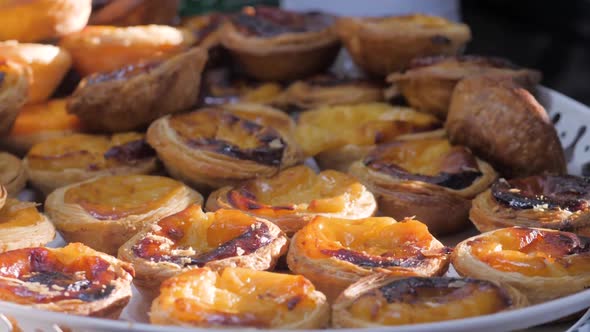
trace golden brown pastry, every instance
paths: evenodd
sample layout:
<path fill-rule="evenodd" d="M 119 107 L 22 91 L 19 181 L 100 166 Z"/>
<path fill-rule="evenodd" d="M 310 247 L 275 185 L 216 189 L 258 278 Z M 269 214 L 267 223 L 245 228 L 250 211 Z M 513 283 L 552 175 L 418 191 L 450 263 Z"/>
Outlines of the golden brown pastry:
<path fill-rule="evenodd" d="M 36 246 L 42 246 L 53 240 L 55 236 L 55 228 L 48 218 L 37 211 L 35 203 L 27 202 L 22 202 L 16 199 L 11 198 L 7 198 L 0 211 L 0 252 L 10 250 Z"/>
<path fill-rule="evenodd" d="M 473 200 L 470 212 L 470 218 L 479 231 L 484 232 L 504 227 L 517 226 L 545 228 L 571 232 L 579 235 L 590 236 L 590 222 L 589 218 L 590 208 L 590 179 L 569 175 L 558 176 L 544 175 L 538 175 L 522 178 L 509 180 L 501 179 L 494 183 L 491 188 L 480 194 Z"/>
<path fill-rule="evenodd" d="M 399 141 L 379 146 L 370 152 L 363 160 L 355 162 L 350 168 L 349 172 L 360 180 L 376 196 L 381 214 L 400 219 L 409 216 L 415 216 L 427 225 L 431 232 L 438 235 L 454 233 L 463 229 L 469 224 L 468 214 L 471 205 L 470 200 L 489 186 L 496 178 L 497 174 L 489 164 L 477 158 L 464 146 L 452 146 L 446 138 L 427 138 Z"/>
<path fill-rule="evenodd" d="M 91 10 L 91 0 L 3 0 L 0 4 L 0 22 L 2 22 L 2 29 L 0 29 L 0 41 L 5 40 L 17 40 L 21 42 L 33 42 L 45 40 L 62 36 L 82 29 L 87 23 Z"/>
<path fill-rule="evenodd" d="M 144 141 L 144 135 L 137 133 L 123 133 L 110 136 L 75 134 L 42 142 L 33 146 L 23 161 L 31 185 L 47 195 L 56 188 L 95 177 L 107 175 L 146 174 L 154 172 L 158 166 L 154 150 Z"/>
<path fill-rule="evenodd" d="M 164 280 L 187 270 L 205 266 L 214 270 L 219 270 L 229 267 L 241 267 L 258 270 L 272 269 L 280 256 L 286 252 L 288 239 L 284 233 L 274 224 L 264 219 L 251 216 L 238 210 L 222 209 L 215 212 L 203 212 L 200 205 L 192 205 L 182 211 L 162 219 L 153 225 L 145 228 L 124 244 L 119 250 L 119 258 L 133 264 L 137 272 L 136 284 L 150 290 L 158 287 Z"/>
<path fill-rule="evenodd" d="M 13 155 L 4 152 L 0 152 L 0 184 L 5 188 L 9 195 L 13 197 L 17 196 L 20 192 L 26 185 L 27 178 L 24 167 L 21 160 Z"/>
<path fill-rule="evenodd" d="M 209 13 L 207 14 L 183 18 L 182 25 L 183 27 L 192 31 L 195 38 L 195 45 L 207 49 L 211 49 L 220 45 L 223 25 L 228 21 L 226 15 L 215 13 Z"/>
<path fill-rule="evenodd" d="M 386 79 L 393 84 L 393 88 L 397 93 L 401 93 L 412 107 L 435 115 L 442 119 L 446 118 L 450 103 L 452 93 L 457 83 L 462 79 L 466 77 L 479 75 L 511 77 L 527 87 L 532 87 L 541 81 L 541 72 L 516 66 L 506 59 L 493 57 L 471 56 L 434 56 L 430 57 L 419 58 L 412 60 L 407 70 L 390 74 Z"/>
<path fill-rule="evenodd" d="M 313 282 L 316 287 L 326 295 L 329 301 L 333 302 L 340 293 L 349 286 L 363 277 L 378 272 L 386 272 L 397 277 L 418 276 L 442 276 L 447 270 L 449 259 L 449 250 L 428 232 L 427 226 L 414 219 L 405 219 L 399 222 L 387 217 L 378 217 L 350 220 L 318 216 L 298 232 L 292 239 L 287 258 L 289 269 L 297 274 L 301 274 Z"/>
<path fill-rule="evenodd" d="M 27 99 L 29 80 L 29 76 L 25 68 L 21 65 L 15 62 L 7 60 L 0 55 L 0 135 L 3 135 L 10 131 L 12 125 L 21 108 L 25 103 Z"/>
<path fill-rule="evenodd" d="M 317 174 L 307 166 L 300 165 L 282 171 L 270 178 L 261 178 L 248 181 L 233 187 L 229 186 L 221 188 L 209 195 L 206 207 L 207 211 L 214 211 L 222 208 L 229 209 L 234 208 L 271 221 L 276 224 L 288 235 L 292 235 L 315 217 L 319 215 L 347 219 L 358 219 L 372 217 L 377 207 L 374 196 L 360 183 L 355 179 L 343 173 L 331 170 L 327 170 Z"/>
<path fill-rule="evenodd" d="M 183 273 L 164 282 L 161 288 L 161 295 L 152 302 L 149 321 L 153 324 L 176 325 L 191 327 L 206 327 L 231 329 L 242 328 L 305 329 L 319 329 L 327 326 L 330 318 L 329 307 L 323 294 L 315 290 L 311 282 L 301 276 L 282 274 L 238 268 L 227 268 L 219 273 L 207 268 L 200 268 Z"/>
<path fill-rule="evenodd" d="M 452 264 L 460 275 L 493 281 L 508 284 L 522 292 L 532 304 L 540 303 L 577 292 L 590 287 L 590 238 L 580 237 L 572 233 L 537 228 L 511 227 L 496 230 L 472 237 L 458 244 L 452 253 Z"/>
<path fill-rule="evenodd" d="M 84 125 L 91 130 L 111 132 L 120 132 L 144 128 L 154 120 L 164 115 L 189 109 L 197 103 L 199 96 L 200 77 L 207 59 L 207 54 L 203 49 L 195 48 L 164 61 L 128 66 L 112 72 L 94 74 L 83 79 L 70 98 L 67 106 L 68 112 L 79 116 Z"/>
<path fill-rule="evenodd" d="M 155 24 L 172 25 L 177 17 L 180 1 L 174 0 L 93 0 L 92 13 L 90 17 L 89 24 L 94 25 L 136 26 L 138 25 Z"/>
<path fill-rule="evenodd" d="M 334 17 L 330 15 L 318 12 L 293 12 L 271 7 L 245 7 L 243 11 L 230 17 L 229 23 L 225 25 L 221 39 L 223 46 L 229 50 L 237 66 L 248 75 L 256 79 L 264 81 L 284 81 L 302 78 L 326 70 L 333 62 L 340 48 L 339 40 L 333 30 Z"/>
<path fill-rule="evenodd" d="M 369 74 L 382 77 L 407 67 L 412 59 L 418 57 L 437 55 L 454 55 L 459 53 L 471 38 L 471 32 L 467 25 L 449 21 L 441 17 L 416 14 L 412 15 L 372 18 L 343 17 L 338 19 L 336 25 L 336 31 L 356 64 Z"/>
<path fill-rule="evenodd" d="M 190 31 L 162 25 L 145 25 L 143 26 L 122 27 L 102 26 L 90 26 L 78 32 L 70 34 L 60 40 L 60 46 L 69 51 L 72 56 L 75 69 L 83 76 L 99 72 L 103 73 L 115 71 L 130 65 L 160 61 L 187 50 L 195 41 Z"/>
<path fill-rule="evenodd" d="M 294 124 L 287 114 L 273 108 L 260 105 L 246 104 L 223 105 L 223 108 L 206 108 L 190 113 L 167 116 L 152 123 L 147 132 L 147 140 L 155 149 L 171 175 L 203 191 L 210 189 L 234 184 L 241 181 L 259 177 L 267 177 L 276 174 L 279 170 L 293 165 L 302 160 L 302 155 L 292 136 Z"/>
<path fill-rule="evenodd" d="M 194 203 L 203 204 L 203 197 L 197 192 L 176 181 L 166 177 L 143 175 L 121 175 L 119 176 L 105 176 L 61 187 L 51 193 L 45 201 L 45 210 L 64 238 L 68 242 L 81 242 L 94 249 L 112 255 L 116 255 L 120 246 L 147 225 L 180 211 Z"/>
<path fill-rule="evenodd" d="M 63 248 L 50 248 L 38 247 L 14 250 L 0 254 L 0 300 L 30 306 L 34 308 L 79 315 L 117 319 L 131 296 L 131 281 L 134 272 L 132 266 L 105 254 L 93 250 L 79 243 L 72 243 Z"/>
<path fill-rule="evenodd" d="M 452 143 L 467 146 L 476 154 L 491 163 L 502 174 L 508 177 L 533 175 L 545 172 L 562 174 L 566 172 L 566 166 L 563 149 L 558 138 L 556 131 L 544 109 L 526 89 L 512 80 L 498 77 L 475 76 L 466 78 L 458 83 L 453 93 L 445 127 Z"/>

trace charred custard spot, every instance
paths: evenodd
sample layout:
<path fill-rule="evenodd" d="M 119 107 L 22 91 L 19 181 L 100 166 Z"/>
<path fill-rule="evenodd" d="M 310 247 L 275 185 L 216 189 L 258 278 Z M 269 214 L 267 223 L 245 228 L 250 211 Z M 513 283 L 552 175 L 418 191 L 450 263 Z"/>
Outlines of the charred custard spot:
<path fill-rule="evenodd" d="M 451 44 L 451 40 L 448 37 L 440 35 L 436 35 L 432 37 L 431 38 L 431 42 L 436 45 L 449 45 Z"/>
<path fill-rule="evenodd" d="M 155 157 L 156 153 L 154 149 L 143 139 L 140 139 L 126 143 L 121 145 L 115 146 L 111 148 L 104 153 L 104 158 L 108 160 L 108 159 L 112 159 L 117 161 L 121 163 L 133 163 L 136 161 L 145 159 Z"/>
<path fill-rule="evenodd" d="M 519 69 L 520 67 L 506 59 L 498 57 L 488 57 L 469 55 L 446 56 L 440 55 L 438 56 L 423 57 L 414 59 L 410 62 L 409 69 L 414 69 L 424 67 L 432 66 L 444 63 L 450 63 L 454 62 L 458 64 L 468 64 L 477 65 L 483 67 L 514 69 Z"/>
<path fill-rule="evenodd" d="M 376 162 L 368 164 L 374 169 L 387 174 L 391 176 L 411 181 L 418 181 L 430 183 L 456 190 L 460 190 L 468 187 L 478 178 L 483 174 L 478 171 L 466 171 L 459 173 L 450 173 L 442 172 L 436 176 L 429 176 L 417 174 L 413 174 L 396 165 L 390 164 L 383 164 Z"/>
<path fill-rule="evenodd" d="M 231 20 L 241 33 L 252 36 L 267 38 L 276 36 L 287 33 L 297 33 L 314 32 L 322 30 L 330 26 L 335 19 L 331 16 L 323 13 L 315 12 L 300 13 L 292 12 L 270 7 L 247 7 L 243 12 L 232 16 Z"/>
<path fill-rule="evenodd" d="M 146 74 L 150 72 L 159 66 L 163 62 L 150 62 L 148 63 L 143 63 L 131 65 L 126 66 L 122 68 L 111 72 L 103 73 L 96 73 L 89 76 L 84 80 L 86 85 L 97 84 L 110 81 L 115 81 L 127 79 L 137 76 L 141 74 Z"/>
<path fill-rule="evenodd" d="M 227 193 L 227 198 L 229 203 L 234 207 L 241 210 L 256 210 L 268 208 L 274 210 L 282 210 L 293 211 L 295 210 L 294 206 L 270 206 L 262 204 L 256 201 L 256 196 L 248 190 L 244 189 L 237 190 L 232 190 Z"/>
<path fill-rule="evenodd" d="M 343 249 L 333 250 L 323 249 L 319 251 L 325 255 L 333 257 L 353 264 L 364 268 L 393 267 L 405 267 L 410 268 L 420 266 L 428 258 L 419 252 L 416 253 L 415 257 L 404 259 L 400 259 L 392 257 L 382 256 L 376 256 L 368 255 L 362 252 L 359 252 L 347 249 Z"/>
<path fill-rule="evenodd" d="M 296 305 L 302 301 L 302 297 L 300 296 L 294 296 L 287 301 L 287 309 L 290 311 L 294 309 L 295 309 Z"/>
<path fill-rule="evenodd" d="M 250 313 L 234 314 L 219 312 L 215 312 L 213 313 L 207 313 L 205 321 L 210 325 L 220 325 L 230 327 L 244 327 L 263 328 L 268 327 L 268 323 L 262 321 L 255 315 Z"/>
<path fill-rule="evenodd" d="M 0 88 L 1 88 L 4 82 L 6 74 L 5 73 L 0 71 Z"/>

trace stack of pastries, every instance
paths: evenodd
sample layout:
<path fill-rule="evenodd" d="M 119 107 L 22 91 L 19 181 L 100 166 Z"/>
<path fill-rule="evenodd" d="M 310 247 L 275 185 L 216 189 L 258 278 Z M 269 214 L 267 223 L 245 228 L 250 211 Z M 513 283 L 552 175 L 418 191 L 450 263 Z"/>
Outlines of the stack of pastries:
<path fill-rule="evenodd" d="M 270 7 L 247 7 L 237 13 L 215 13 L 177 20 L 178 1 L 149 1 L 34 0 L 0 2 L 0 42 L 0 147 L 9 152 L 0 152 L 0 299 L 41 309 L 98 317 L 117 318 L 132 296 L 132 282 L 151 304 L 150 321 L 154 324 L 225 328 L 274 328 L 373 327 L 434 322 L 486 315 L 555 299 L 590 288 L 590 180 L 567 174 L 564 152 L 552 123 L 534 95 L 541 73 L 498 58 L 460 54 L 472 36 L 468 26 L 425 15 L 372 18 L 337 17 L 319 12 L 297 13 Z M 366 76 L 350 77 L 328 71 L 343 46 Z M 481 233 L 450 248 L 437 236 L 458 234 L 475 226 Z M 41 204 L 17 199 L 27 182 Z M 68 244 L 60 248 L 49 245 L 58 232 Z M 451 264 L 460 276 L 447 275 Z"/>

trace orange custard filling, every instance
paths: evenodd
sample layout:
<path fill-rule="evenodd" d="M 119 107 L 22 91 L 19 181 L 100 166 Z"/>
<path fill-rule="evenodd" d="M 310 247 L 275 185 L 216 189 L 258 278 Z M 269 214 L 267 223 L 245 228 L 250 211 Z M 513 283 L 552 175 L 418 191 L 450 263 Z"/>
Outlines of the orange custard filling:
<path fill-rule="evenodd" d="M 0 230 L 7 230 L 14 227 L 20 227 L 33 225 L 44 220 L 42 216 L 37 209 L 35 203 L 23 202 L 8 197 L 4 205 L 0 210 Z"/>
<path fill-rule="evenodd" d="M 54 99 L 41 104 L 28 105 L 24 106 L 17 117 L 9 136 L 17 136 L 33 134 L 42 132 L 59 131 L 78 131 L 82 128 L 78 117 L 67 113 L 65 99 Z"/>

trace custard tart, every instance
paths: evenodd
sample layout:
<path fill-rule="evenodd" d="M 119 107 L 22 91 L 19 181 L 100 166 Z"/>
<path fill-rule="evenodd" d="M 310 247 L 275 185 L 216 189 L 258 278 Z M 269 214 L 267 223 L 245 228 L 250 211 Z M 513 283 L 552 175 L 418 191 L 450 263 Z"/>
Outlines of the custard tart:
<path fill-rule="evenodd" d="M 452 253 L 452 264 L 460 275 L 483 279 L 508 284 L 522 292 L 532 304 L 540 303 L 581 291 L 590 287 L 590 238 L 578 236 L 572 233 L 540 228 L 512 227 L 496 230 L 472 237 L 458 244 Z"/>
<path fill-rule="evenodd" d="M 287 81 L 301 78 L 324 71 L 332 64 L 340 48 L 340 43 L 333 29 L 334 17 L 325 13 L 315 12 L 293 12 L 271 7 L 245 7 L 242 12 L 229 17 L 229 21 L 224 27 L 221 38 L 223 46 L 229 50 L 237 66 L 249 76 L 262 81 Z"/>
<path fill-rule="evenodd" d="M 233 329 L 242 328 L 305 329 L 319 329 L 327 326 L 330 318 L 329 306 L 324 295 L 314 289 L 314 285 L 302 276 L 283 274 L 239 268 L 227 268 L 222 271 L 216 271 L 206 268 L 201 268 L 188 271 L 167 280 L 161 285 L 160 294 L 152 303 L 150 314 L 151 324 L 178 325 L 188 327 L 203 327 Z"/>
<path fill-rule="evenodd" d="M 48 196 L 45 203 L 45 210 L 61 234 L 67 242 L 81 242 L 94 249 L 112 255 L 116 255 L 120 246 L 147 225 L 155 222 L 167 216 L 183 210 L 193 203 L 202 204 L 204 199 L 199 193 L 172 179 L 160 176 L 138 175 L 121 175 L 119 176 L 105 176 L 65 186 L 57 189 Z"/>
<path fill-rule="evenodd" d="M 437 55 L 454 55 L 460 53 L 466 44 L 471 38 L 471 32 L 467 25 L 449 21 L 441 17 L 415 14 L 414 15 L 396 16 L 376 18 L 366 18 L 344 17 L 338 19 L 336 23 L 336 30 L 344 45 L 357 65 L 370 75 L 383 77 L 395 71 L 401 70 L 407 67 L 413 58 Z"/>
<path fill-rule="evenodd" d="M 13 197 L 17 196 L 26 185 L 27 178 L 24 167 L 21 160 L 13 155 L 5 152 L 0 152 L 0 184 L 5 188 L 8 193 L 8 195 Z"/>
<path fill-rule="evenodd" d="M 10 250 L 36 246 L 42 246 L 53 240 L 55 236 L 55 228 L 48 218 L 38 212 L 35 203 L 27 202 L 22 202 L 16 199 L 11 198 L 7 198 L 0 211 L 0 252 Z"/>
<path fill-rule="evenodd" d="M 528 302 L 525 296 L 511 286 L 497 284 L 489 281 L 467 278 L 431 277 L 413 277 L 402 279 L 384 273 L 372 275 L 364 278 L 347 288 L 332 306 L 332 326 L 339 328 L 359 328 L 392 326 L 438 322 L 493 314 L 503 311 L 515 309 L 527 306 Z"/>
<path fill-rule="evenodd" d="M 26 102 L 28 93 L 29 77 L 28 73 L 23 66 L 15 62 L 6 60 L 0 55 L 0 135 L 3 135 L 10 131 L 11 127 L 21 108 Z"/>
<path fill-rule="evenodd" d="M 428 138 L 426 139 L 402 140 L 379 146 L 370 152 L 363 160 L 355 162 L 350 168 L 349 172 L 360 180 L 375 195 L 382 214 L 398 219 L 408 216 L 415 216 L 427 225 L 431 232 L 438 235 L 454 233 L 466 227 L 469 223 L 468 215 L 471 204 L 470 200 L 493 183 L 497 175 L 490 165 L 474 156 L 468 149 L 462 146 L 452 146 L 445 138 Z"/>
<path fill-rule="evenodd" d="M 204 191 L 234 184 L 241 181 L 259 177 L 267 177 L 276 174 L 280 169 L 288 167 L 302 161 L 302 156 L 292 134 L 294 122 L 282 111 L 260 105 L 227 105 L 222 108 L 205 108 L 194 112 L 167 116 L 155 121 L 148 129 L 147 140 L 155 149 L 171 175 L 194 187 Z"/>
<path fill-rule="evenodd" d="M 414 219 L 405 219 L 400 222 L 388 217 L 379 217 L 351 220 L 318 216 L 293 236 L 287 258 L 289 269 L 308 278 L 332 302 L 346 288 L 363 277 L 378 272 L 385 272 L 400 278 L 410 276 L 441 276 L 447 271 L 450 251 L 428 232 L 427 226 Z"/>
<path fill-rule="evenodd" d="M 215 212 L 203 212 L 200 205 L 192 205 L 182 211 L 167 217 L 150 226 L 146 227 L 123 245 L 119 250 L 119 258 L 133 264 L 137 273 L 136 284 L 148 289 L 156 288 L 166 279 L 187 270 L 203 267 L 219 270 L 228 267 L 241 267 L 258 270 L 267 270 L 273 268 L 278 258 L 286 252 L 288 239 L 278 226 L 266 220 L 252 216 L 238 210 L 221 209 Z"/>
<path fill-rule="evenodd" d="M 127 0 L 93 0 L 92 13 L 89 20 L 89 24 L 94 25 L 135 26 L 149 24 L 165 24 L 172 25 L 176 20 L 180 3 L 180 0 L 135 0 L 131 1 Z"/>
<path fill-rule="evenodd" d="M 566 164 L 563 150 L 555 129 L 543 107 L 522 85 L 511 79 L 489 76 L 474 76 L 463 79 L 457 84 L 452 96 L 448 116 L 445 126 L 451 142 L 469 147 L 474 153 L 488 161 L 502 174 L 510 178 L 539 174 L 544 172 L 562 174 L 566 173 Z"/>
<path fill-rule="evenodd" d="M 164 115 L 189 109 L 197 103 L 199 96 L 199 89 L 201 73 L 207 60 L 207 54 L 203 49 L 195 48 L 160 62 L 153 62 L 127 66 L 112 72 L 94 74 L 86 77 L 80 83 L 69 99 L 67 107 L 69 113 L 79 116 L 86 127 L 94 131 L 119 132 L 140 129 L 146 127 L 154 120 Z"/>
<path fill-rule="evenodd" d="M 571 232 L 579 235 L 590 236 L 590 178 L 586 178 L 569 175 L 556 176 L 548 175 L 538 175 L 529 177 L 509 180 L 501 179 L 493 184 L 491 188 L 480 194 L 473 200 L 470 212 L 470 219 L 480 232 L 484 232 L 504 227 L 517 226 L 545 228 Z"/>
<path fill-rule="evenodd" d="M 23 161 L 31 185 L 47 195 L 56 188 L 95 177 L 107 175 L 147 174 L 157 171 L 158 165 L 155 152 L 144 140 L 144 135 L 137 133 L 123 133 L 110 136 L 77 134 L 49 140 L 34 145 L 26 156 Z"/>
<path fill-rule="evenodd" d="M 452 93 L 457 83 L 465 77 L 479 75 L 511 77 L 527 87 L 532 87 L 541 81 L 541 73 L 535 70 L 520 68 L 503 58 L 475 56 L 434 56 L 415 59 L 411 61 L 408 70 L 401 72 L 393 73 L 387 77 L 388 82 L 392 83 L 395 90 L 404 96 L 409 105 L 419 110 L 433 114 L 442 119 L 446 118 L 450 103 Z"/>
<path fill-rule="evenodd" d="M 318 215 L 347 219 L 358 219 L 371 217 L 377 209 L 375 198 L 361 183 L 346 174 L 331 170 L 327 170 L 317 174 L 307 166 L 300 165 L 284 170 L 270 178 L 261 178 L 244 182 L 234 187 L 223 187 L 212 193 L 208 198 L 206 207 L 209 212 L 223 208 L 230 209 L 238 209 L 250 214 L 264 218 L 273 222 L 289 235 L 293 234 Z"/>
<path fill-rule="evenodd" d="M 79 243 L 72 243 L 62 248 L 53 248 L 37 247 L 14 250 L 0 254 L 0 300 L 7 301 L 40 309 L 87 316 L 111 318 L 116 319 L 129 301 L 131 296 L 131 283 L 134 269 L 127 263 L 122 262 L 108 255 L 93 250 Z"/>

